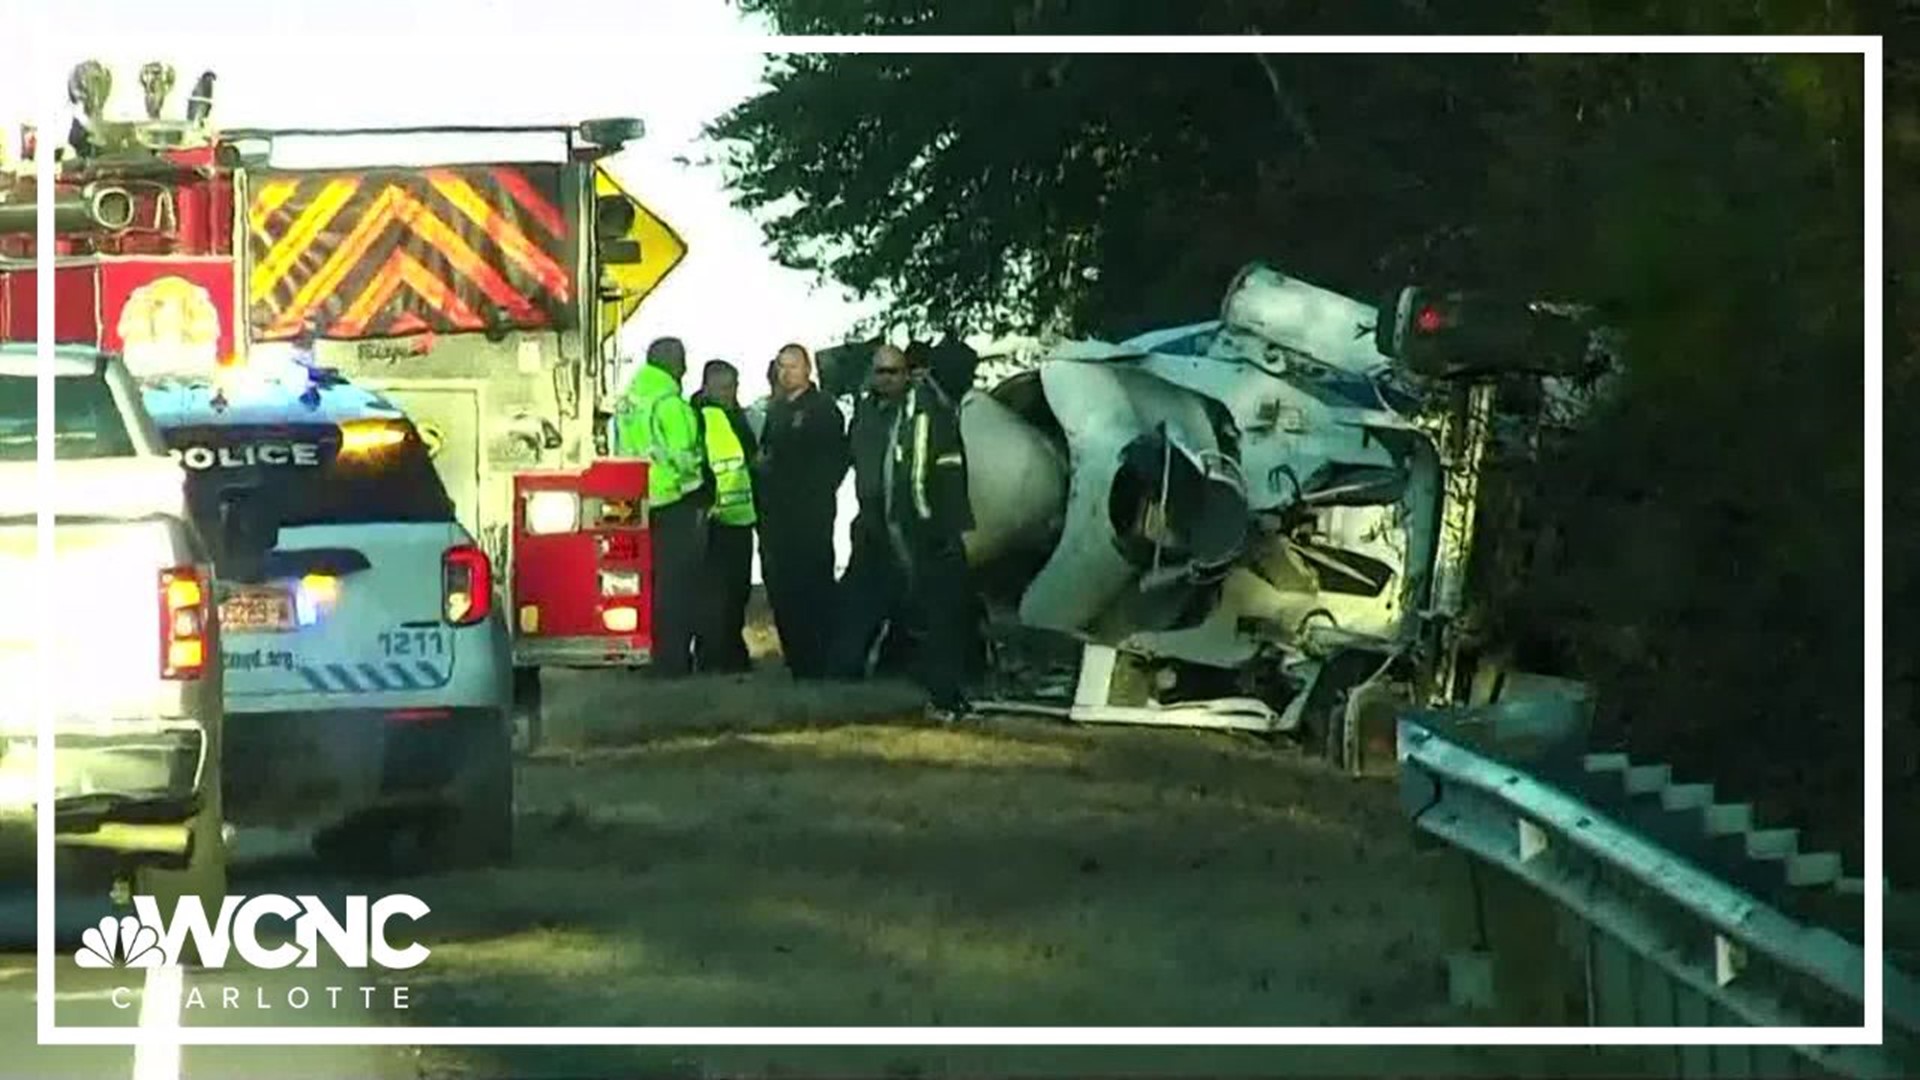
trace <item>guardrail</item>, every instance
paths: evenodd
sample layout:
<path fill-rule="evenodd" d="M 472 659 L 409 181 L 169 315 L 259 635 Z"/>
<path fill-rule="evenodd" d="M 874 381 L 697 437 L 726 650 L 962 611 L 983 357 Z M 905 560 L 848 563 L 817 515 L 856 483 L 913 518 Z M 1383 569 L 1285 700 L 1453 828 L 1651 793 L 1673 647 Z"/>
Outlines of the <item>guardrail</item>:
<path fill-rule="evenodd" d="M 1669 766 L 1635 764 L 1620 754 L 1585 754 L 1576 735 L 1508 723 L 1525 735 L 1506 744 L 1483 712 L 1474 724 L 1445 711 L 1410 714 L 1399 720 L 1397 738 L 1402 803 L 1419 831 L 1469 856 L 1478 964 L 1455 963 L 1456 992 L 1498 1009 L 1502 1000 L 1564 993 L 1571 1022 L 1600 1026 L 1860 1027 L 1863 1022 L 1865 961 L 1860 946 L 1840 931 L 1859 918 L 1860 884 L 1845 878 L 1837 854 L 1800 851 L 1794 830 L 1756 828 L 1751 806 L 1718 802 L 1710 784 L 1675 784 Z M 1920 1076 L 1920 988 L 1906 972 L 1884 965 L 1884 1042 L 1879 1046 L 1803 1047 L 1675 1046 L 1661 1074 L 1680 1078 L 1770 1075 L 1863 1078 Z"/>

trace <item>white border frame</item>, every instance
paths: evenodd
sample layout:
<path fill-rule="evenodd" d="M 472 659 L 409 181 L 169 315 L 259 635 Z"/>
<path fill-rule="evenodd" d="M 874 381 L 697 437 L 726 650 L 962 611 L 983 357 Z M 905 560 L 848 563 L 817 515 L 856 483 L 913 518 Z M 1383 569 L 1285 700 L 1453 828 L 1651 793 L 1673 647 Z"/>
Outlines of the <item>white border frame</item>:
<path fill-rule="evenodd" d="M 54 1023 L 52 757 L 41 754 L 38 791 L 37 1030 L 40 1045 L 431 1045 L 964 1046 L 1539 1045 L 1676 1046 L 1684 1045 L 1853 1046 L 1883 1042 L 1883 783 L 1883 731 L 1883 643 L 1882 636 L 1883 256 L 1882 209 L 1883 39 L 1866 36 L 1662 36 L 1016 37 L 660 37 L 638 42 L 609 42 L 576 35 L 516 41 L 513 53 L 550 44 L 583 62 L 586 53 L 603 52 L 629 63 L 649 52 L 860 53 L 1081 53 L 1129 54 L 1376 53 L 1780 53 L 1860 55 L 1863 59 L 1865 154 L 1864 274 L 1866 375 L 1863 407 L 1865 464 L 1865 732 L 1864 933 L 1866 1023 L 1860 1028 L 1566 1027 L 310 1027 L 61 1028 Z M 52 95 L 66 80 L 52 70 L 56 49 L 40 51 L 39 91 L 46 93 L 36 156 L 41 196 L 38 209 L 39 484 L 51 485 L 52 349 L 45 333 L 53 321 L 51 153 L 65 131 L 65 104 Z M 53 745 L 53 686 L 43 663 L 33 697 L 42 745 Z M 52 559 L 52 524 L 44 503 L 36 521 L 40 558 Z M 36 4 L 41 42 L 56 43 L 47 7 Z M 506 51 L 499 43 L 466 40 L 461 47 L 482 52 Z M 289 37 L 281 35 L 259 47 L 288 54 Z M 147 41 L 152 54 L 171 52 L 175 39 Z M 176 40 L 187 45 L 207 31 L 185 26 Z"/>

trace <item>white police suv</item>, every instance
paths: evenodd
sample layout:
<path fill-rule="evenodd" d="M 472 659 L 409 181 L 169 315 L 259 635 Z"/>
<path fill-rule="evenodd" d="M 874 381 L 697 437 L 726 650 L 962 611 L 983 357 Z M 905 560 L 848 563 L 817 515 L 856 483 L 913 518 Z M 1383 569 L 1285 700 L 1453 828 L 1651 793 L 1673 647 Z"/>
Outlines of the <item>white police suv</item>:
<path fill-rule="evenodd" d="M 499 862 L 512 854 L 513 772 L 510 748 L 511 652 L 489 559 L 455 518 L 454 507 L 412 422 L 387 399 L 327 372 L 299 367 L 299 378 L 147 379 L 142 396 L 170 451 L 186 466 L 191 513 L 218 550 L 215 569 L 226 705 L 223 782 L 226 818 L 239 827 L 260 826 L 311 833 L 320 852 L 383 869 L 403 869 L 418 860 L 445 866 Z"/>

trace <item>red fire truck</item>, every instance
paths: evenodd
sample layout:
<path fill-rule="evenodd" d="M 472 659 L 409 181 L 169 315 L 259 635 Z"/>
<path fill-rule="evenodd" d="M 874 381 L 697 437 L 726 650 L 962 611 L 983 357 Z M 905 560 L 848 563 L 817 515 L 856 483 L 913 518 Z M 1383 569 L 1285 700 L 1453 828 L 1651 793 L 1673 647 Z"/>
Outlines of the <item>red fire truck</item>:
<path fill-rule="evenodd" d="M 56 341 L 96 343 L 123 353 L 132 369 L 244 363 L 291 351 L 384 393 L 413 416 L 465 524 L 500 568 L 515 634 L 516 687 L 524 740 L 538 740 L 540 668 L 644 665 L 651 649 L 645 462 L 607 459 L 607 435 L 614 394 L 616 330 L 684 256 L 685 243 L 619 184 L 604 162 L 641 133 L 637 120 L 593 120 L 574 125 L 330 130 L 217 130 L 208 122 L 212 78 L 203 76 L 185 120 L 161 118 L 149 64 L 146 119 L 110 120 L 101 112 L 104 90 L 85 99 L 56 181 Z M 0 177 L 0 340 L 32 340 L 37 332 L 32 131 L 24 131 L 19 164 Z M 492 145 L 544 140 L 554 152 L 467 164 L 288 169 L 274 165 L 274 147 L 288 140 L 337 146 L 396 139 Z M 73 85 L 104 78 L 98 65 L 81 65 Z"/>

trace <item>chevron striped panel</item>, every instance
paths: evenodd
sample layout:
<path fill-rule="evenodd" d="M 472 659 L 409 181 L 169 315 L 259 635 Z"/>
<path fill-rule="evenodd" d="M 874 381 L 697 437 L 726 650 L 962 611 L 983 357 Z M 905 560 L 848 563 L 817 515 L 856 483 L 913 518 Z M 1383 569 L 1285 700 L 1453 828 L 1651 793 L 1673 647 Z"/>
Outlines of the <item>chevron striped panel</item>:
<path fill-rule="evenodd" d="M 348 340 L 428 332 L 472 332 L 489 328 L 536 330 L 562 325 L 576 298 L 574 234 L 563 211 L 563 170 L 559 165 L 495 165 L 317 172 L 269 172 L 255 176 L 248 209 L 250 239 L 246 287 L 250 323 L 256 340 L 288 340 L 311 320 L 322 337 Z"/>

